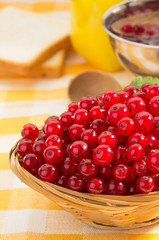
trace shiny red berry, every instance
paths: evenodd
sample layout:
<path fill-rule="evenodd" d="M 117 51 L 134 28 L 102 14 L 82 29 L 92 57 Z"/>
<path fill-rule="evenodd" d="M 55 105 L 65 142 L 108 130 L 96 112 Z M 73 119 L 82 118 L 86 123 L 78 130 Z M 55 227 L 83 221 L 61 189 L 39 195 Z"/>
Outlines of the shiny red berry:
<path fill-rule="evenodd" d="M 137 97 L 142 99 L 146 104 L 147 105 L 149 101 L 149 99 L 147 97 L 145 92 L 138 92 L 136 93 L 135 93 L 131 96 L 134 98 L 136 98 Z"/>
<path fill-rule="evenodd" d="M 147 83 L 149 82 L 145 83 L 141 86 L 141 91 L 145 93 L 147 93 L 147 89 L 148 89 L 151 84 L 152 86 L 152 83 Z"/>
<path fill-rule="evenodd" d="M 133 133 L 133 134 L 129 136 L 128 141 L 128 145 L 130 146 L 134 144 L 140 144 L 143 148 L 144 149 L 147 147 L 148 141 L 145 135 L 141 134 L 143 133 L 135 132 L 137 133 Z"/>
<path fill-rule="evenodd" d="M 149 133 L 145 135 L 148 141 L 147 147 L 153 149 L 157 149 L 158 147 L 159 142 L 157 138 L 154 134 L 150 133 Z"/>
<path fill-rule="evenodd" d="M 149 100 L 156 96 L 159 96 L 159 85 L 155 84 L 151 84 L 147 89 L 146 93 L 147 97 Z"/>
<path fill-rule="evenodd" d="M 127 106 L 130 112 L 130 116 L 133 117 L 138 113 L 144 111 L 146 111 L 147 107 L 146 104 L 143 99 L 142 99 L 138 97 L 132 97 L 134 98 L 130 98 L 128 101 Z"/>
<path fill-rule="evenodd" d="M 59 148 L 63 147 L 62 146 L 62 139 L 57 135 L 51 135 L 46 139 L 45 143 L 46 147 L 51 146 L 57 146 Z"/>
<path fill-rule="evenodd" d="M 73 161 L 70 157 L 65 158 L 61 163 L 60 162 L 59 168 L 62 173 L 67 176 L 72 174 L 76 171 L 77 165 L 77 163 Z"/>
<path fill-rule="evenodd" d="M 148 169 L 154 173 L 159 173 L 159 151 L 158 149 L 154 149 L 156 150 L 153 150 L 150 152 L 149 153 L 147 156 L 147 163 Z"/>
<path fill-rule="evenodd" d="M 30 123 L 26 124 L 22 127 L 21 134 L 23 138 L 27 138 L 33 140 L 33 141 L 37 138 L 39 134 L 39 130 L 38 129 L 34 124 Z"/>
<path fill-rule="evenodd" d="M 43 157 L 45 162 L 49 164 L 55 164 L 55 165 L 60 163 L 62 161 L 63 157 L 63 150 L 59 148 L 56 146 L 50 146 L 46 148 L 43 153 Z"/>
<path fill-rule="evenodd" d="M 87 143 L 89 147 L 89 148 L 93 148 L 96 147 L 97 143 L 98 136 L 96 132 L 97 131 L 95 131 L 92 129 L 88 129 L 84 131 L 81 135 L 80 140 L 81 140 Z"/>
<path fill-rule="evenodd" d="M 86 97 L 82 97 L 79 102 L 78 105 L 80 109 L 84 109 L 88 111 L 91 111 L 89 110 L 93 107 L 92 104 L 92 100 L 90 98 Z"/>
<path fill-rule="evenodd" d="M 38 173 L 38 178 L 44 181 L 51 182 L 53 182 L 57 179 L 58 175 L 58 170 L 56 166 L 48 164 L 44 164 L 39 168 Z"/>
<path fill-rule="evenodd" d="M 159 137 L 159 117 L 154 117 L 154 121 L 153 130 L 152 128 L 151 133 L 153 133 L 158 139 Z"/>
<path fill-rule="evenodd" d="M 84 109 L 78 109 L 74 114 L 74 123 L 76 124 L 87 125 L 89 123 L 90 115 L 88 111 Z"/>
<path fill-rule="evenodd" d="M 108 123 L 104 120 L 100 119 L 96 119 L 90 124 L 90 128 L 94 130 L 95 130 L 98 135 L 106 130 L 107 130 L 108 126 Z"/>
<path fill-rule="evenodd" d="M 139 144 L 134 144 L 130 146 L 129 146 L 127 154 L 129 159 L 134 160 L 132 161 L 140 160 L 142 157 L 144 152 L 143 147 Z"/>
<path fill-rule="evenodd" d="M 122 26 L 121 31 L 123 31 L 125 33 L 131 33 L 133 30 L 133 28 L 131 24 L 127 23 Z"/>
<path fill-rule="evenodd" d="M 129 165 L 131 163 L 131 159 L 128 158 L 127 154 L 128 150 L 126 146 L 124 145 L 118 145 L 115 150 L 115 155 L 114 160 L 115 164 L 119 164 L 122 163 L 122 164 Z"/>
<path fill-rule="evenodd" d="M 144 134 L 150 132 L 152 130 L 154 122 L 153 117 L 150 113 L 143 111 L 141 112 L 136 114 L 134 120 L 136 126 L 138 130 L 139 131 Z"/>
<path fill-rule="evenodd" d="M 90 115 L 92 118 L 93 119 L 105 119 L 107 111 L 105 111 L 107 110 L 99 106 L 94 106 L 90 111 Z"/>
<path fill-rule="evenodd" d="M 44 132 L 47 136 L 54 135 L 54 134 L 59 136 L 61 137 L 63 133 L 64 130 L 62 124 L 58 121 L 52 121 L 50 122 L 49 122 L 45 124 L 44 125 L 43 130 Z"/>
<path fill-rule="evenodd" d="M 74 113 L 78 108 L 78 103 L 77 102 L 73 102 L 69 104 L 68 107 L 68 111 Z"/>
<path fill-rule="evenodd" d="M 73 124 L 69 129 L 68 131 L 69 137 L 72 141 L 75 141 L 80 139 L 81 135 L 85 130 L 85 127 L 83 125 L 77 124 Z"/>
<path fill-rule="evenodd" d="M 122 90 L 124 91 L 128 93 L 129 93 L 130 97 L 135 93 L 141 90 L 138 89 L 140 88 L 135 87 L 137 86 L 130 85 L 126 87 Z"/>
<path fill-rule="evenodd" d="M 101 166 L 103 165 L 99 165 L 98 168 L 97 176 L 101 177 L 103 180 L 106 180 L 112 175 L 113 167 L 112 163 L 110 163 L 106 165 Z"/>
<path fill-rule="evenodd" d="M 61 114 L 59 119 L 62 124 L 63 127 L 65 128 L 69 128 L 73 123 L 73 113 L 71 112 L 65 112 Z"/>
<path fill-rule="evenodd" d="M 109 108 L 113 105 L 119 102 L 119 100 L 116 92 L 111 90 L 107 91 L 103 94 L 102 99 L 103 105 L 108 108 Z"/>
<path fill-rule="evenodd" d="M 89 193 L 96 194 L 100 194 L 104 193 L 105 189 L 105 184 L 103 180 L 101 178 L 95 177 L 96 178 L 92 178 L 87 181 L 86 188 Z"/>
<path fill-rule="evenodd" d="M 40 157 L 35 154 L 31 153 L 30 153 L 26 155 L 25 156 L 23 159 L 22 165 L 23 167 L 24 168 L 32 174 L 35 175 L 39 172 L 38 171 L 39 167 L 42 165 L 42 161 Z"/>
<path fill-rule="evenodd" d="M 136 177 L 136 175 L 132 167 L 133 166 L 127 166 L 128 170 L 128 175 L 125 179 L 124 181 L 128 183 L 133 183 L 135 181 Z"/>
<path fill-rule="evenodd" d="M 135 129 L 135 125 L 133 119 L 126 117 L 124 118 L 123 118 L 118 122 L 117 127 L 120 134 L 124 136 L 128 136 L 132 134 L 133 133 Z"/>
<path fill-rule="evenodd" d="M 33 147 L 33 153 L 34 153 L 40 157 L 41 158 L 43 158 L 43 153 L 46 147 L 45 142 L 41 140 L 37 141 L 35 141 Z"/>
<path fill-rule="evenodd" d="M 116 134 L 117 140 L 117 144 L 119 144 L 123 141 L 123 137 L 119 132 L 117 128 L 118 127 L 113 126 L 109 126 L 107 130 L 108 131 L 114 134 L 115 136 Z"/>
<path fill-rule="evenodd" d="M 87 179 L 89 179 L 96 176 L 97 170 L 97 166 L 93 160 L 89 159 L 82 159 L 78 164 L 78 165 L 77 169 L 79 174 L 83 177 Z"/>
<path fill-rule="evenodd" d="M 140 34 L 144 33 L 145 30 L 143 26 L 139 24 L 136 24 L 133 28 L 133 32 L 136 34 Z"/>
<path fill-rule="evenodd" d="M 136 182 L 136 188 L 137 188 L 139 192 L 143 193 L 147 193 L 151 192 L 154 188 L 154 184 L 155 186 L 153 178 L 150 176 L 142 176 L 138 177 L 138 178 Z"/>
<path fill-rule="evenodd" d="M 90 153 L 87 143 L 86 143 L 83 141 L 77 141 L 73 142 L 70 146 L 70 155 L 72 159 L 79 162 L 81 160 L 85 158 L 88 158 Z"/>
<path fill-rule="evenodd" d="M 125 182 L 117 180 L 113 178 L 112 178 L 106 182 L 106 194 L 109 195 L 124 195 L 126 191 L 126 186 Z"/>
<path fill-rule="evenodd" d="M 72 190 L 80 192 L 81 191 L 82 191 L 85 185 L 85 182 L 83 178 L 76 174 L 72 174 L 72 175 L 68 177 L 67 182 L 67 187 Z"/>
<path fill-rule="evenodd" d="M 17 151 L 23 158 L 26 154 L 31 153 L 32 153 L 33 141 L 29 139 L 24 139 L 20 140 L 17 146 Z"/>
<path fill-rule="evenodd" d="M 128 93 L 124 91 L 118 91 L 117 94 L 119 101 L 119 103 L 127 103 L 129 99 L 130 96 L 129 93 Z"/>
<path fill-rule="evenodd" d="M 114 178 L 116 178 L 118 180 L 123 180 L 127 178 L 129 173 L 129 170 L 127 166 L 123 164 L 119 164 L 115 166 L 113 170 L 113 174 Z"/>
<path fill-rule="evenodd" d="M 142 176 L 146 174 L 148 170 L 146 161 L 142 159 L 141 160 L 135 161 L 133 163 L 133 170 L 136 175 Z"/>
<path fill-rule="evenodd" d="M 101 145 L 105 144 L 106 145 L 111 146 L 109 147 L 114 148 L 117 144 L 117 139 L 116 135 L 108 131 L 104 131 L 106 132 L 102 132 L 98 137 L 98 144 Z"/>
<path fill-rule="evenodd" d="M 59 121 L 59 118 L 58 117 L 53 115 L 53 116 L 48 117 L 44 122 L 44 124 L 46 124 L 53 121 Z"/>
<path fill-rule="evenodd" d="M 125 117 L 129 117 L 130 115 L 129 111 L 125 104 L 117 104 L 113 105 L 113 106 L 109 108 L 108 113 L 108 118 L 109 122 L 113 125 L 117 125 L 117 124 L 120 120 L 121 119 Z"/>
<path fill-rule="evenodd" d="M 45 141 L 47 137 L 45 133 L 43 133 L 39 134 L 39 136 L 34 140 L 36 141 L 40 141 L 38 140 L 45 142 Z"/>
<path fill-rule="evenodd" d="M 96 164 L 103 165 L 109 164 L 113 159 L 114 155 L 114 153 L 112 149 L 107 145 L 99 145 L 98 148 L 97 146 L 93 152 L 93 160 L 94 160 Z"/>
<path fill-rule="evenodd" d="M 62 174 L 58 176 L 55 182 L 56 185 L 63 187 L 67 187 L 67 176 L 66 176 Z"/>
<path fill-rule="evenodd" d="M 157 96 L 153 97 L 152 99 L 150 99 L 148 107 L 149 108 L 149 112 L 154 116 L 159 116 L 159 96 Z"/>

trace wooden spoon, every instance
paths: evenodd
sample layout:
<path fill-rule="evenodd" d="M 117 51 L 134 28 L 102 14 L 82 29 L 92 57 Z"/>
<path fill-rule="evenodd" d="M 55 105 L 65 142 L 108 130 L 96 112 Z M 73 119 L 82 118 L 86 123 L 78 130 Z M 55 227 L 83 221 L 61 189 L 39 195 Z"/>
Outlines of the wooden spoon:
<path fill-rule="evenodd" d="M 71 81 L 68 88 L 68 95 L 70 99 L 70 101 L 75 102 L 79 101 L 80 98 L 84 96 L 91 96 L 96 97 L 97 95 L 102 93 L 106 91 L 107 90 L 112 90 L 117 91 L 121 90 L 121 87 L 117 81 L 111 76 L 103 72 L 99 71 L 85 71 L 74 77 Z"/>
<path fill-rule="evenodd" d="M 126 33 L 121 30 L 122 26 L 127 23 L 131 24 L 133 26 L 137 24 L 143 24 L 141 25 L 148 24 L 153 24 L 155 25 L 159 23 L 159 11 L 155 11 L 150 13 L 145 13 L 129 17 L 123 18 L 115 22 L 111 25 L 112 30 L 116 33 L 121 34 L 127 36 L 140 37 L 148 37 L 148 36 L 144 34 L 138 35 L 133 34 L 135 33 Z"/>

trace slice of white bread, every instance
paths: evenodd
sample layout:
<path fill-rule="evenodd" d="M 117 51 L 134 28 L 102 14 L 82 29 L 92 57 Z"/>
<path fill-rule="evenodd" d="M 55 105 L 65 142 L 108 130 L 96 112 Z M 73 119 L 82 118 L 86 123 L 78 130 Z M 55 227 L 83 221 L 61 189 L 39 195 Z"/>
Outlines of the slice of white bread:
<path fill-rule="evenodd" d="M 0 78 L 20 77 L 33 78 L 38 78 L 42 77 L 53 78 L 61 76 L 63 69 L 64 62 L 66 54 L 66 50 L 64 49 L 65 50 L 60 50 L 56 53 L 50 58 L 43 63 L 30 70 L 23 74 L 18 74 L 13 71 L 10 71 L 5 68 L 4 69 L 1 65 L 0 68 Z"/>
<path fill-rule="evenodd" d="M 15 71 L 23 73 L 28 70 L 43 62 L 51 56 L 60 49 L 67 47 L 70 43 L 70 36 L 69 20 L 56 17 L 51 13 L 35 13 L 13 7 L 4 7 L 0 12 L 0 65 L 7 68 Z"/>

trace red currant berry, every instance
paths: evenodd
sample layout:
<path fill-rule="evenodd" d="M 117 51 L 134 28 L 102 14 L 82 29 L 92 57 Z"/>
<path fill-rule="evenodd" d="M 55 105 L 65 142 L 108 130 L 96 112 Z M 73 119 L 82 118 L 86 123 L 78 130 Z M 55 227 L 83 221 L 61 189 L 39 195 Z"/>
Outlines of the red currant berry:
<path fill-rule="evenodd" d="M 82 159 L 78 164 L 78 165 L 77 169 L 79 174 L 83 177 L 87 179 L 89 179 L 96 176 L 97 170 L 97 166 L 94 162 L 93 160 L 89 159 Z"/>
<path fill-rule="evenodd" d="M 126 191 L 126 184 L 124 182 L 117 180 L 113 178 L 111 178 L 108 182 L 107 180 L 106 187 L 106 194 L 109 195 L 124 195 Z"/>
<path fill-rule="evenodd" d="M 82 97 L 79 102 L 78 104 L 80 109 L 84 109 L 88 111 L 90 111 L 90 110 L 92 107 L 92 100 L 90 98 L 86 97 Z"/>
<path fill-rule="evenodd" d="M 58 121 L 52 121 L 50 122 L 49 122 L 45 124 L 44 125 L 43 130 L 44 132 L 47 136 L 54 135 L 54 134 L 59 136 L 61 137 L 63 133 L 64 130 L 62 124 Z"/>
<path fill-rule="evenodd" d="M 109 126 L 107 130 L 108 131 L 114 134 L 115 136 L 116 134 L 117 140 L 118 145 L 119 144 L 123 141 L 123 137 L 119 132 L 117 128 L 118 127 L 113 126 Z"/>
<path fill-rule="evenodd" d="M 86 188 L 89 193 L 96 194 L 100 194 L 104 193 L 105 189 L 105 184 L 103 180 L 101 178 L 95 177 L 96 178 L 92 178 L 87 181 Z"/>
<path fill-rule="evenodd" d="M 59 118 L 58 117 L 53 115 L 53 116 L 48 117 L 44 122 L 44 124 L 46 124 L 53 121 L 59 121 Z"/>
<path fill-rule="evenodd" d="M 99 106 L 95 106 L 90 110 L 90 114 L 93 120 L 94 119 L 105 119 L 106 115 L 106 109 L 103 108 Z"/>
<path fill-rule="evenodd" d="M 150 133 L 145 135 L 148 141 L 147 147 L 151 148 L 152 149 L 157 149 L 158 147 L 158 141 L 157 137 L 153 134 Z"/>
<path fill-rule="evenodd" d="M 156 96 L 151 99 L 150 100 L 148 107 L 149 108 L 149 112 L 154 116 L 159 116 L 159 96 Z"/>
<path fill-rule="evenodd" d="M 147 97 L 145 92 L 136 92 L 138 93 L 134 93 L 132 96 L 132 98 L 136 98 L 137 97 L 142 99 L 146 104 L 147 105 L 149 101 L 149 99 Z"/>
<path fill-rule="evenodd" d="M 129 93 L 128 93 L 124 91 L 119 91 L 118 93 L 117 91 L 118 100 L 119 98 L 119 103 L 123 103 L 121 104 L 126 103 L 127 103 L 130 96 Z"/>
<path fill-rule="evenodd" d="M 124 136 L 128 136 L 132 134 L 133 133 L 135 129 L 135 125 L 133 119 L 126 117 L 124 118 L 123 118 L 119 121 L 117 125 L 119 133 Z"/>
<path fill-rule="evenodd" d="M 136 126 L 138 130 L 142 133 L 147 133 L 151 131 L 153 127 L 154 122 L 153 117 L 150 113 L 142 111 L 142 112 L 136 114 L 134 120 Z"/>
<path fill-rule="evenodd" d="M 152 133 L 158 138 L 159 138 L 159 117 L 154 117 L 154 124 L 153 128 L 151 132 Z"/>
<path fill-rule="evenodd" d="M 159 85 L 155 84 L 151 84 L 148 88 L 146 94 L 148 99 L 151 99 L 156 96 L 159 96 Z"/>
<path fill-rule="evenodd" d="M 101 119 L 96 119 L 90 124 L 90 128 L 94 130 L 95 130 L 98 135 L 106 130 L 107 130 L 108 126 L 107 122 Z"/>
<path fill-rule="evenodd" d="M 93 152 L 93 160 L 94 160 L 96 164 L 103 165 L 105 165 L 109 163 L 113 160 L 114 154 L 112 149 L 107 145 L 99 145 Z"/>
<path fill-rule="evenodd" d="M 59 119 L 62 124 L 63 127 L 65 128 L 69 128 L 73 123 L 73 113 L 71 112 L 66 112 L 62 113 Z"/>
<path fill-rule="evenodd" d="M 142 159 L 134 162 L 133 163 L 133 170 L 136 175 L 142 176 L 146 174 L 148 170 L 146 161 L 145 161 Z"/>
<path fill-rule="evenodd" d="M 130 99 L 129 98 L 127 105 L 128 108 L 130 112 L 130 116 L 133 117 L 138 113 L 144 111 L 146 111 L 147 107 L 146 108 L 146 104 L 141 98 L 137 97 L 135 97 Z"/>
<path fill-rule="evenodd" d="M 89 157 L 90 152 L 87 144 L 83 141 L 77 141 L 73 142 L 70 146 L 70 155 L 72 159 L 76 161 L 80 161 L 81 160 Z"/>
<path fill-rule="evenodd" d="M 134 172 L 133 168 L 130 166 L 126 167 L 128 168 L 128 175 L 125 179 L 125 182 L 129 183 L 133 183 L 134 182 L 136 178 L 136 174 Z"/>
<path fill-rule="evenodd" d="M 131 162 L 132 161 L 128 158 L 127 154 L 128 150 L 127 150 L 126 146 L 120 145 L 119 144 L 115 150 L 115 155 L 114 160 L 115 164 L 119 164 L 121 163 L 127 165 L 129 165 Z"/>
<path fill-rule="evenodd" d="M 104 131 L 106 132 L 101 133 L 98 138 L 98 144 L 101 145 L 105 144 L 106 145 L 111 146 L 109 147 L 113 148 L 115 147 L 117 143 L 117 139 L 116 135 L 108 131 Z"/>
<path fill-rule="evenodd" d="M 74 113 L 78 108 L 78 103 L 77 102 L 73 102 L 69 104 L 68 107 L 68 111 Z"/>
<path fill-rule="evenodd" d="M 96 99 L 100 106 L 101 103 L 102 105 L 102 100 L 103 94 L 98 94 L 100 95 L 97 95 Z M 97 103 L 97 105 L 98 105 L 98 104 Z"/>
<path fill-rule="evenodd" d="M 69 129 L 68 131 L 69 135 L 69 138 L 73 141 L 79 140 L 81 136 L 81 134 L 85 131 L 85 127 L 82 125 L 77 124 L 73 124 Z"/>
<path fill-rule="evenodd" d="M 98 170 L 97 175 L 103 179 L 104 180 L 106 180 L 112 175 L 113 167 L 112 163 L 110 163 L 108 164 L 103 166 L 101 165 L 98 166 Z"/>
<path fill-rule="evenodd" d="M 58 170 L 56 166 L 48 164 L 44 164 L 39 168 L 38 173 L 38 178 L 44 181 L 51 182 L 53 182 L 57 179 L 58 175 Z"/>
<path fill-rule="evenodd" d="M 152 83 L 147 83 L 149 82 L 145 83 L 141 86 L 141 91 L 145 93 L 147 93 L 147 89 L 148 89 L 151 84 L 152 86 Z"/>
<path fill-rule="evenodd" d="M 108 119 L 112 125 L 117 125 L 117 124 L 120 120 L 121 119 L 125 117 L 129 117 L 130 113 L 129 115 L 129 111 L 125 104 L 116 104 L 111 107 L 110 108 L 108 111 Z"/>
<path fill-rule="evenodd" d="M 39 156 L 41 158 L 43 158 L 43 153 L 46 147 L 44 141 L 40 140 L 39 141 L 35 141 L 33 147 L 33 152 Z"/>
<path fill-rule="evenodd" d="M 64 156 L 67 157 L 71 154 L 69 152 L 71 143 L 68 144 L 63 147 Z"/>
<path fill-rule="evenodd" d="M 143 193 L 147 193 L 151 192 L 154 188 L 154 184 L 155 186 L 153 178 L 149 176 L 141 176 L 137 179 L 136 184 L 136 188 L 137 188 L 139 192 Z"/>
<path fill-rule="evenodd" d="M 123 91 L 127 92 L 128 93 L 130 97 L 135 93 L 139 91 L 140 91 L 136 86 L 130 85 L 126 87 L 125 87 Z"/>
<path fill-rule="evenodd" d="M 154 173 L 159 173 L 159 150 L 155 149 L 157 150 L 153 150 L 148 154 L 147 159 L 147 163 L 148 169 Z"/>
<path fill-rule="evenodd" d="M 65 175 L 70 175 L 74 173 L 76 171 L 77 163 L 76 163 L 69 157 L 66 158 L 61 162 L 59 167 L 61 172 Z"/>
<path fill-rule="evenodd" d="M 94 97 L 89 97 L 89 99 L 91 102 L 91 108 L 95 107 L 93 106 L 98 106 L 98 102 L 96 98 Z"/>
<path fill-rule="evenodd" d="M 145 30 L 143 26 L 139 24 L 135 25 L 133 28 L 133 32 L 136 34 L 140 34 L 144 33 Z"/>
<path fill-rule="evenodd" d="M 42 161 L 40 157 L 32 153 L 30 153 L 26 155 L 25 156 L 23 159 L 22 165 L 23 167 L 24 168 L 32 174 L 35 175 L 39 172 L 38 171 L 39 167 L 42 165 Z"/>
<path fill-rule="evenodd" d="M 40 141 L 38 140 L 45 142 L 46 138 L 47 138 L 46 134 L 42 133 L 34 140 L 36 141 Z"/>
<path fill-rule="evenodd" d="M 113 170 L 113 176 L 118 180 L 123 180 L 127 178 L 129 173 L 129 170 L 127 166 L 123 164 L 119 164 L 115 166 Z"/>
<path fill-rule="evenodd" d="M 58 176 L 55 182 L 56 185 L 63 187 L 67 187 L 67 177 L 66 176 L 61 174 L 61 175 Z"/>
<path fill-rule="evenodd" d="M 89 123 L 90 115 L 88 111 L 84 109 L 78 109 L 74 114 L 74 123 L 76 124 L 87 125 Z"/>
<path fill-rule="evenodd" d="M 18 143 L 17 147 L 17 151 L 23 158 L 26 154 L 31 153 L 32 153 L 33 141 L 29 139 L 23 139 Z"/>
<path fill-rule="evenodd" d="M 127 23 L 123 25 L 121 29 L 124 33 L 131 33 L 133 30 L 133 28 L 131 24 Z"/>
<path fill-rule="evenodd" d="M 75 174 L 74 174 L 70 176 L 69 175 L 67 182 L 67 187 L 72 190 L 80 192 L 81 191 L 82 191 L 85 185 L 85 183 L 84 179 L 79 176 Z"/>
<path fill-rule="evenodd" d="M 23 138 L 27 138 L 33 140 L 33 141 L 37 138 L 39 134 L 39 130 L 38 129 L 34 124 L 29 123 L 27 124 L 26 124 L 22 127 L 21 134 Z"/>
<path fill-rule="evenodd" d="M 116 92 L 111 90 L 107 91 L 103 94 L 102 99 L 103 105 L 108 108 L 109 108 L 113 105 L 119 102 L 119 100 Z"/>
<path fill-rule="evenodd" d="M 129 146 L 127 154 L 129 159 L 130 159 L 134 161 L 140 160 L 142 157 L 144 152 L 143 147 L 139 144 L 134 144 L 130 146 Z"/>
<path fill-rule="evenodd" d="M 51 164 L 56 164 L 54 165 L 58 164 L 62 161 L 63 157 L 63 153 L 62 149 L 60 149 L 56 146 L 50 146 L 48 147 L 44 150 L 43 157 L 46 163 Z"/>
<path fill-rule="evenodd" d="M 135 133 L 131 135 L 130 135 L 128 139 L 128 146 L 130 146 L 134 144 L 140 144 L 143 148 L 144 149 L 147 147 L 148 141 L 146 137 L 146 136 L 141 133 Z"/>
<path fill-rule="evenodd" d="M 140 193 L 137 189 L 135 185 L 135 183 L 132 183 L 127 185 L 126 195 L 135 195 Z"/>
<path fill-rule="evenodd" d="M 62 139 L 57 135 L 51 135 L 46 139 L 45 143 L 46 147 L 51 146 L 57 146 L 59 148 L 63 147 L 62 146 Z"/>
<path fill-rule="evenodd" d="M 85 131 L 81 134 L 81 138 L 80 139 L 88 144 L 89 148 L 93 148 L 96 147 L 97 143 L 97 141 L 98 137 L 96 132 L 92 129 L 89 129 Z"/>

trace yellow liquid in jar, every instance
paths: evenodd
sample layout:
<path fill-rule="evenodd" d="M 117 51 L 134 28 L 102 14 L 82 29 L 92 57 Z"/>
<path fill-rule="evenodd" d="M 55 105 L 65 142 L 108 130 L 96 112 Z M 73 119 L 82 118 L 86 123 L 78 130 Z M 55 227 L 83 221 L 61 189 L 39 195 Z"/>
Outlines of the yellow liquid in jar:
<path fill-rule="evenodd" d="M 112 6 L 122 1 L 120 0 L 71 0 L 71 37 L 72 43 L 76 51 L 80 54 L 87 60 L 96 67 L 102 70 L 109 72 L 114 72 L 120 70 L 121 66 L 118 61 L 112 48 L 107 33 L 103 30 L 102 25 L 102 17 L 105 11 Z"/>

